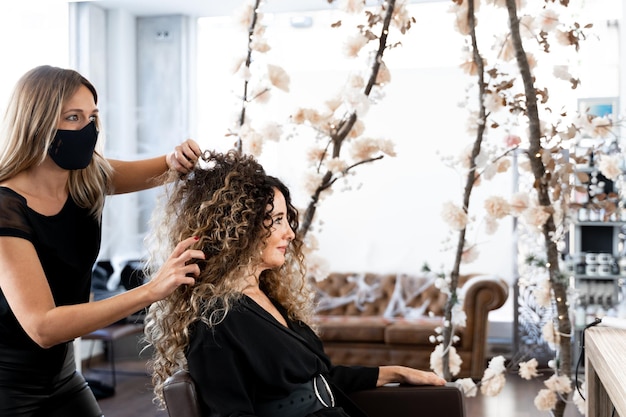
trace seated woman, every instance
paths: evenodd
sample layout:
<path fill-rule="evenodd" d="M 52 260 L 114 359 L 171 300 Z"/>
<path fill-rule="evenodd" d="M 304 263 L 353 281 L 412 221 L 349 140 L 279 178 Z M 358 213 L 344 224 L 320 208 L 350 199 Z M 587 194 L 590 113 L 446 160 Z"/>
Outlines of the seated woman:
<path fill-rule="evenodd" d="M 153 247 L 149 269 L 156 270 L 166 254 L 185 236 L 199 236 L 196 248 L 204 251 L 206 259 L 198 261 L 201 271 L 194 286 L 182 287 L 167 298 L 151 306 L 146 321 L 146 339 L 155 349 L 151 362 L 155 394 L 160 404 L 164 406 L 162 393 L 164 380 L 180 368 L 187 368 L 197 387 L 203 416 L 260 416 L 264 417 L 345 416 L 355 417 L 365 415 L 349 400 L 348 393 L 394 382 L 443 385 L 446 381 L 433 373 L 400 366 L 362 367 L 333 366 L 323 350 L 322 342 L 309 325 L 313 311 L 312 298 L 306 279 L 301 241 L 298 236 L 298 214 L 291 201 L 289 190 L 277 179 L 266 174 L 261 165 L 252 158 L 232 152 L 222 154 L 206 151 L 202 158 L 206 164 L 199 165 L 189 174 L 176 180 L 155 212 L 153 241 L 161 247 Z"/>

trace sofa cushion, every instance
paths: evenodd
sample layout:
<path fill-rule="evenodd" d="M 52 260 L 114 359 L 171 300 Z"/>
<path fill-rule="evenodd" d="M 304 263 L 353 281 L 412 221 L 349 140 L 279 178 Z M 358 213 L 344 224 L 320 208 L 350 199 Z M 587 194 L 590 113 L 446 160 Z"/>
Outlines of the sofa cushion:
<path fill-rule="evenodd" d="M 436 335 L 435 328 L 442 326 L 443 320 L 441 317 L 433 317 L 414 320 L 398 320 L 388 326 L 385 331 L 385 343 L 399 345 L 403 344 L 425 346 L 429 346 L 434 350 L 434 344 L 429 340 L 431 336 Z M 455 329 L 455 334 L 459 339 L 454 345 L 460 345 L 462 341 L 465 330 L 464 328 Z"/>
<path fill-rule="evenodd" d="M 367 316 L 363 317 L 355 316 L 317 316 L 314 322 L 321 338 L 324 341 L 363 342 L 384 343 L 385 339 L 385 329 L 390 321 L 380 316 Z"/>
<path fill-rule="evenodd" d="M 443 324 L 443 317 L 424 317 L 422 318 L 407 320 L 400 319 L 388 325 L 386 329 L 384 338 L 386 343 L 393 344 L 397 344 L 426 345 L 434 347 L 433 343 L 429 342 L 429 338 L 435 334 L 435 328 Z"/>

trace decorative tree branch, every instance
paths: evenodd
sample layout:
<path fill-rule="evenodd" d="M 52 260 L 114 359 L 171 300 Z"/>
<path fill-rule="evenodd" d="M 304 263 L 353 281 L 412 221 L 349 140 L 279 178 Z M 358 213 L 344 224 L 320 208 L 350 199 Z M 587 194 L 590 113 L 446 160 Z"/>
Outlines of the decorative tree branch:
<path fill-rule="evenodd" d="M 529 64 L 521 39 L 517 14 L 516 0 L 505 0 L 509 16 L 509 25 L 517 62 L 523 82 L 526 102 L 526 113 L 529 125 L 529 144 L 528 155 L 535 180 L 534 186 L 537 191 L 539 203 L 549 215 L 542 228 L 547 256 L 547 266 L 549 273 L 549 278 L 555 297 L 557 308 L 558 330 L 560 334 L 560 358 L 557 368 L 560 373 L 569 377 L 571 373 L 572 362 L 571 355 L 571 337 L 572 329 L 568 311 L 567 290 L 567 282 L 561 274 L 559 267 L 559 254 L 555 238 L 556 230 L 550 195 L 550 187 L 542 157 L 543 150 L 541 144 L 542 135 L 537 105 L 537 91 L 534 86 Z M 553 410 L 555 416 L 562 417 L 565 409 L 566 403 L 563 398 L 559 398 Z"/>
<path fill-rule="evenodd" d="M 477 177 L 476 172 L 476 158 L 480 153 L 484 135 L 487 115 L 484 103 L 485 91 L 484 66 L 482 57 L 479 51 L 476 33 L 476 25 L 474 7 L 474 0 L 468 0 L 467 17 L 471 39 L 473 60 L 477 68 L 479 95 L 478 93 L 479 106 L 478 125 L 469 163 L 469 168 L 464 188 L 462 208 L 467 215 L 469 210 L 471 193 Z M 445 323 L 452 323 L 452 314 L 454 306 L 458 303 L 457 290 L 460 272 L 460 266 L 466 243 L 466 226 L 459 233 L 454 262 L 450 275 L 449 289 L 450 293 L 445 307 L 444 318 Z M 443 339 L 444 353 L 442 358 L 443 376 L 447 381 L 452 379 L 449 363 L 449 351 L 448 347 L 452 345 L 452 340 L 454 333 L 453 325 L 445 325 L 443 332 Z"/>
<path fill-rule="evenodd" d="M 254 37 L 255 29 L 258 19 L 258 11 L 261 0 L 255 0 L 252 12 L 250 25 L 248 29 L 247 52 L 245 63 L 245 67 L 249 70 L 252 60 L 252 55 L 253 51 L 252 44 Z M 239 119 L 239 127 L 244 125 L 246 118 L 246 111 L 248 100 L 248 93 L 249 81 L 247 77 L 244 81 L 243 92 L 241 99 L 242 106 L 241 107 L 241 111 Z M 235 148 L 237 152 L 242 153 L 243 144 L 241 136 L 238 134 L 235 144 Z"/>
<path fill-rule="evenodd" d="M 370 75 L 367 84 L 364 89 L 364 95 L 369 96 L 374 85 L 376 85 L 378 76 L 381 66 L 383 55 L 387 47 L 387 37 L 395 6 L 395 0 L 386 0 L 386 10 L 379 36 L 378 48 L 372 65 Z M 337 179 L 334 175 L 332 171 L 328 170 L 323 176 L 319 185 L 312 194 L 308 205 L 303 216 L 299 232 L 303 240 L 311 226 L 316 212 L 320 194 L 331 187 Z M 356 111 L 350 111 L 334 128 L 332 125 L 329 134 L 330 138 L 329 143 L 331 147 L 331 154 L 333 158 L 339 157 L 341 152 L 342 146 L 346 138 L 356 123 L 358 116 Z M 369 162 L 383 158 L 382 154 L 381 156 L 364 161 L 353 165 L 344 170 L 344 174 L 362 163 Z M 369 26 L 371 27 L 379 23 L 375 15 L 370 14 Z"/>
<path fill-rule="evenodd" d="M 237 12 L 237 22 L 245 29 L 247 36 L 246 54 L 242 56 L 234 69 L 243 79 L 243 90 L 241 95 L 237 95 L 237 99 L 240 104 L 240 110 L 235 121 L 235 126 L 227 132 L 227 136 L 235 136 L 234 149 L 240 153 L 246 152 L 258 156 L 261 152 L 263 141 L 278 140 L 282 132 L 282 128 L 278 123 L 266 121 L 264 126 L 254 126 L 249 115 L 249 106 L 254 102 L 263 104 L 269 99 L 271 91 L 275 88 L 288 92 L 290 80 L 285 70 L 276 65 L 267 64 L 263 67 L 261 57 L 271 49 L 264 36 L 266 27 L 263 23 L 263 14 L 260 10 L 262 0 L 247 0 Z M 259 127 L 263 130 L 263 135 L 257 131 Z"/>
<path fill-rule="evenodd" d="M 489 2 L 497 8 L 506 7 L 509 32 L 499 40 L 503 43 L 492 50 L 498 52 L 495 62 L 486 70 L 476 42 L 475 15 L 478 5 L 474 0 L 455 0 L 458 30 L 471 39 L 471 64 L 469 58 L 462 66 L 468 73 L 478 75 L 478 95 L 481 103 L 477 112 L 477 138 L 470 156 L 462 159 L 463 167 L 469 166 L 462 208 L 450 203 L 444 212 L 444 218 L 454 230 L 460 230 L 455 259 L 449 280 L 444 287 L 449 297 L 442 335 L 436 338 L 441 344 L 434 350 L 430 365 L 439 372 L 439 363 L 444 377 L 450 378 L 450 368 L 458 369 L 459 358 L 452 349 L 454 341 L 454 314 L 459 314 L 452 308 L 458 303 L 457 288 L 460 264 L 468 251 L 465 234 L 469 218 L 469 195 L 481 176 L 493 176 L 495 164 L 500 173 L 500 157 L 492 158 L 490 166 L 479 172 L 486 159 L 479 144 L 489 128 L 496 129 L 502 125 L 497 118 L 499 108 L 504 109 L 509 117 L 506 122 L 515 128 L 528 124 L 529 136 L 526 148 L 536 199 L 529 199 L 527 192 L 513 195 L 510 203 L 500 196 L 493 196 L 485 200 L 486 224 L 492 231 L 496 219 L 509 215 L 522 218 L 524 225 L 540 231 L 547 260 L 542 262 L 540 277 L 526 276 L 520 283 L 531 287 L 537 305 L 545 308 L 550 318 L 542 330 L 544 341 L 557 351 L 556 372 L 546 383 L 547 388 L 539 392 L 535 404 L 539 410 L 552 410 L 557 416 L 562 416 L 571 383 L 571 327 L 567 294 L 569 282 L 560 271 L 558 246 L 564 238 L 567 230 L 571 211 L 579 208 L 569 200 L 579 186 L 572 182 L 576 169 L 575 164 L 584 162 L 580 156 L 568 155 L 565 149 L 571 139 L 575 139 L 579 130 L 575 125 L 564 126 L 565 110 L 559 113 L 560 117 L 551 126 L 549 117 L 539 118 L 539 105 L 549 115 L 556 113 L 547 105 L 548 89 L 535 87 L 536 80 L 531 71 L 533 56 L 524 50 L 520 28 L 524 27 L 524 37 L 536 40 L 543 53 L 549 53 L 548 35 L 550 31 L 561 45 L 574 45 L 578 52 L 578 41 L 584 38 L 583 28 L 576 23 L 567 27 L 546 1 L 539 14 L 527 13 L 521 19 L 517 17 L 517 0 L 501 0 Z M 481 382 L 481 392 L 486 395 L 496 395 L 504 385 L 504 368 L 499 361 L 487 368 Z M 534 358 L 528 362 L 520 362 L 520 375 L 527 380 L 538 375 L 532 369 L 538 363 Z M 565 68 L 554 72 L 553 76 L 570 82 L 573 89 L 580 83 Z M 505 139 L 508 149 L 503 156 L 518 148 L 522 138 L 510 132 Z M 603 121 L 583 120 L 583 125 L 605 128 Z M 517 67 L 518 77 L 507 74 L 511 62 Z M 474 382 L 466 378 L 458 381 L 465 387 L 474 387 Z M 605 165 L 618 165 L 615 161 L 606 159 Z M 539 0 L 534 7 L 539 8 L 544 1 Z M 456 363 L 450 362 L 453 354 Z"/>

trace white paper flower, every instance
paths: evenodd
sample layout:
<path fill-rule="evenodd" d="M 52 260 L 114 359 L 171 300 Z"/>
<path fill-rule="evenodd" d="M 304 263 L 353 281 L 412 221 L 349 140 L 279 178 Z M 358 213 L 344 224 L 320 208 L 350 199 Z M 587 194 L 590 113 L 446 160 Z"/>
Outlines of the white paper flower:
<path fill-rule="evenodd" d="M 608 155 L 604 154 L 600 156 L 599 165 L 599 169 L 602 174 L 608 179 L 613 181 L 617 179 L 622 172 L 620 168 L 620 164 L 621 160 L 620 155 Z"/>
<path fill-rule="evenodd" d="M 304 188 L 309 195 L 313 195 L 322 182 L 322 174 L 314 172 L 310 172 L 305 175 Z"/>
<path fill-rule="evenodd" d="M 465 228 L 468 222 L 468 216 L 463 209 L 451 202 L 445 202 L 442 211 L 441 216 L 445 223 L 454 230 L 461 230 Z"/>
<path fill-rule="evenodd" d="M 572 387 L 570 378 L 564 375 L 556 376 L 558 375 L 554 374 L 548 380 L 544 381 L 545 386 L 551 390 L 556 392 L 560 394 L 568 394 L 572 391 Z"/>
<path fill-rule="evenodd" d="M 470 34 L 471 28 L 467 16 L 467 6 L 468 2 L 461 2 L 460 6 L 455 8 L 451 11 L 455 12 L 455 28 L 460 34 L 465 36 Z M 479 2 L 475 4 L 480 4 Z"/>
<path fill-rule="evenodd" d="M 560 335 L 556 330 L 554 325 L 551 321 L 547 321 L 542 328 L 542 335 L 544 340 L 552 347 L 559 345 L 560 341 Z"/>
<path fill-rule="evenodd" d="M 537 22 L 534 16 L 526 14 L 521 17 L 520 22 L 520 34 L 522 38 L 529 39 L 535 38 L 537 35 Z M 512 38 L 509 35 L 508 38 Z"/>
<path fill-rule="evenodd" d="M 438 344 L 431 354 L 430 359 L 430 366 L 431 370 L 440 376 L 443 376 L 443 344 Z M 452 375 L 456 375 L 460 372 L 460 368 L 462 363 L 462 359 L 458 354 L 454 346 L 450 346 L 448 352 L 449 370 Z"/>
<path fill-rule="evenodd" d="M 361 34 L 350 36 L 344 45 L 344 54 L 348 57 L 352 58 L 356 58 L 361 50 L 368 42 L 368 38 Z"/>
<path fill-rule="evenodd" d="M 381 62 L 377 75 L 375 82 L 378 85 L 383 85 L 388 84 L 391 80 L 391 73 L 389 69 L 385 63 Z"/>
<path fill-rule="evenodd" d="M 530 226 L 539 227 L 543 226 L 548 219 L 550 215 L 542 206 L 536 205 L 527 208 L 522 214 L 522 218 L 526 224 Z"/>
<path fill-rule="evenodd" d="M 538 362 L 535 358 L 533 358 L 526 362 L 519 362 L 519 370 L 518 372 L 519 376 L 526 380 L 529 380 L 533 378 L 538 376 L 537 370 Z"/>
<path fill-rule="evenodd" d="M 499 225 L 497 220 L 496 220 L 492 217 L 486 217 L 484 221 L 485 227 L 485 233 L 488 235 L 492 235 L 496 233 Z"/>
<path fill-rule="evenodd" d="M 361 12 L 365 6 L 365 2 L 362 0 L 341 0 L 339 3 L 339 8 L 347 13 L 356 14 Z"/>
<path fill-rule="evenodd" d="M 506 369 L 505 364 L 505 360 L 504 356 L 500 355 L 494 357 L 489 361 L 488 365 L 488 369 L 492 370 L 496 373 L 504 373 Z"/>
<path fill-rule="evenodd" d="M 499 394 L 503 388 L 506 382 L 505 376 L 503 372 L 497 372 L 490 368 L 487 368 L 484 373 L 483 377 L 481 380 L 481 394 L 488 396 L 495 396 Z"/>
<path fill-rule="evenodd" d="M 365 125 L 363 121 L 359 119 L 357 119 L 354 124 L 349 133 L 347 137 L 350 138 L 356 138 L 362 135 L 365 129 Z"/>
<path fill-rule="evenodd" d="M 254 10 L 254 7 L 252 3 L 248 2 L 237 9 L 233 14 L 233 19 L 235 23 L 241 27 L 246 30 L 250 27 Z"/>
<path fill-rule="evenodd" d="M 511 198 L 509 206 L 511 211 L 512 216 L 518 216 L 526 210 L 529 206 L 529 198 L 527 193 L 520 192 L 515 194 Z"/>
<path fill-rule="evenodd" d="M 555 65 L 553 68 L 553 74 L 556 78 L 568 81 L 569 79 L 573 78 L 569 71 L 569 67 L 566 65 Z"/>
<path fill-rule="evenodd" d="M 463 311 L 462 301 L 458 301 L 453 307 L 452 310 L 452 314 L 451 321 L 452 319 L 452 324 L 456 327 L 462 328 L 466 326 L 466 322 L 467 316 L 464 310 Z"/>
<path fill-rule="evenodd" d="M 550 410 L 554 408 L 557 402 L 557 396 L 555 392 L 548 389 L 541 389 L 534 400 L 534 404 L 538 410 L 542 411 L 546 411 Z"/>
<path fill-rule="evenodd" d="M 606 138 L 610 136 L 611 132 L 612 124 L 610 119 L 606 115 L 601 117 L 596 117 L 591 120 L 592 128 L 593 126 L 592 136 L 596 138 Z"/>
<path fill-rule="evenodd" d="M 260 128 L 260 132 L 264 139 L 271 141 L 278 141 L 281 137 L 283 132 L 281 124 L 271 121 L 267 121 L 269 122 L 264 123 L 262 127 Z"/>
<path fill-rule="evenodd" d="M 256 38 L 251 42 L 250 43 L 250 49 L 257 52 L 264 53 L 268 52 L 271 48 L 270 46 L 264 38 Z"/>
<path fill-rule="evenodd" d="M 509 159 L 501 159 L 496 162 L 496 170 L 498 173 L 502 173 L 508 171 L 508 170 L 511 166 L 511 160 Z"/>
<path fill-rule="evenodd" d="M 462 378 L 464 379 L 459 379 L 455 381 L 455 382 L 459 384 L 461 389 L 462 390 L 464 395 L 469 398 L 474 397 L 475 397 L 478 391 L 478 389 L 476 385 L 472 379 L 470 378 Z"/>
<path fill-rule="evenodd" d="M 491 196 L 484 201 L 484 205 L 485 209 L 489 215 L 496 219 L 500 219 L 510 214 L 511 209 L 510 205 L 506 200 L 506 199 L 500 196 Z"/>
<path fill-rule="evenodd" d="M 324 280 L 329 275 L 330 271 L 330 266 L 326 259 L 314 253 L 309 253 L 306 258 L 307 268 L 308 275 L 314 278 L 317 282 Z"/>
<path fill-rule="evenodd" d="M 553 9 L 545 8 L 539 15 L 539 23 L 542 30 L 546 32 L 550 32 L 554 30 L 558 26 L 559 22 L 559 16 L 557 12 Z"/>
<path fill-rule="evenodd" d="M 246 153 L 257 157 L 261 155 L 263 147 L 263 139 L 260 134 L 256 133 L 247 137 L 242 141 L 244 153 Z"/>
<path fill-rule="evenodd" d="M 586 384 L 584 381 L 580 387 L 580 392 L 581 390 L 584 399 L 578 389 L 575 389 L 573 394 L 572 399 L 578 410 L 582 415 L 586 415 L 587 408 L 585 398 L 587 398 L 586 388 Z"/>
<path fill-rule="evenodd" d="M 347 163 L 339 158 L 333 158 L 325 162 L 325 164 L 327 169 L 334 174 L 342 173 L 347 167 Z"/>
<path fill-rule="evenodd" d="M 268 77 L 272 85 L 281 90 L 285 92 L 289 92 L 290 77 L 287 73 L 282 67 L 275 65 L 267 65 L 268 71 Z"/>
<path fill-rule="evenodd" d="M 461 262 L 465 264 L 469 264 L 477 259 L 480 253 L 477 245 L 468 245 L 468 243 L 466 240 L 464 247 L 461 257 Z"/>

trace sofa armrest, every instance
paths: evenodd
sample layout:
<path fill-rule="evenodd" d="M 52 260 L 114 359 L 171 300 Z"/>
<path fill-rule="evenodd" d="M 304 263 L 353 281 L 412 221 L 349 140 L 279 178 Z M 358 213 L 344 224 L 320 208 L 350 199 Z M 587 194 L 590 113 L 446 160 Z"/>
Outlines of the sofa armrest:
<path fill-rule="evenodd" d="M 462 341 L 464 350 L 472 352 L 472 366 L 470 372 L 472 378 L 481 378 L 485 368 L 485 355 L 489 321 L 488 316 L 490 311 L 500 308 L 508 298 L 509 286 L 503 279 L 495 276 L 481 275 L 471 278 L 462 286 L 461 291 L 463 291 L 464 303 L 463 309 L 467 315 L 466 327 Z"/>
<path fill-rule="evenodd" d="M 350 395 L 351 399 L 370 417 L 413 417 L 417 415 L 427 417 L 432 416 L 465 417 L 465 411 L 464 396 L 456 383 L 449 383 L 444 386 L 410 386 L 406 385 L 394 386 L 385 386 L 369 390 L 355 392 Z"/>

